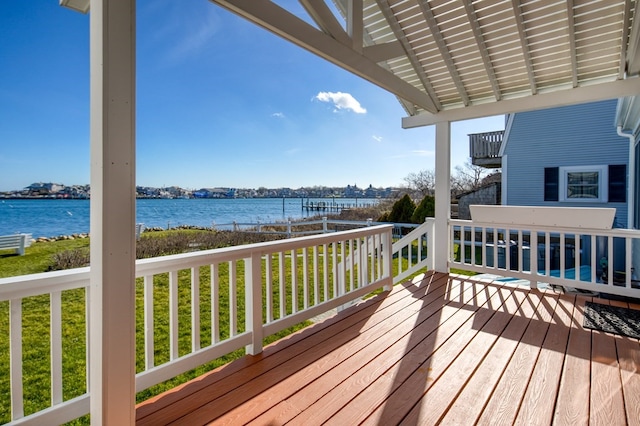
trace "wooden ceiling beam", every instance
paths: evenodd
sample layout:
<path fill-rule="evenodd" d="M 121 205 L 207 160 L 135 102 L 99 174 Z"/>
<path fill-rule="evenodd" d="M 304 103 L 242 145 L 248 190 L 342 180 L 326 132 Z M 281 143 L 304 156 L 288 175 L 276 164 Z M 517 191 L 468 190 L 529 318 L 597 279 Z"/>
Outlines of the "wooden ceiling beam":
<path fill-rule="evenodd" d="M 438 110 L 430 97 L 418 89 L 377 64 L 369 58 L 343 44 L 269 0 L 210 0 L 216 4 L 323 58 L 346 70 L 351 72 L 428 111 L 434 113 Z"/>
<path fill-rule="evenodd" d="M 442 58 L 447 68 L 449 74 L 465 106 L 469 105 L 470 101 L 469 97 L 455 65 L 445 41 L 441 33 L 434 15 L 427 1 L 428 0 L 419 0 L 418 2 L 423 15 L 425 17 L 426 23 L 435 42 Z"/>
<path fill-rule="evenodd" d="M 519 112 L 535 110 L 619 98 L 627 96 L 640 96 L 640 77 L 599 83 L 591 85 L 546 92 L 515 98 L 505 99 L 495 102 L 482 103 L 462 108 L 455 108 L 441 111 L 436 114 L 424 113 L 402 118 L 402 128 L 411 128 L 428 126 L 447 121 L 452 122 Z"/>
<path fill-rule="evenodd" d="M 471 0 L 463 0 L 463 3 L 469 24 L 471 27 L 474 37 L 477 46 L 494 95 L 495 100 L 501 100 L 501 94 L 497 79 L 489 55 L 475 11 L 471 2 Z"/>
<path fill-rule="evenodd" d="M 343 44 L 347 45 L 351 45 L 351 39 L 347 33 L 326 4 L 324 0 L 299 0 L 300 3 L 309 15 L 323 32 L 331 36 Z"/>

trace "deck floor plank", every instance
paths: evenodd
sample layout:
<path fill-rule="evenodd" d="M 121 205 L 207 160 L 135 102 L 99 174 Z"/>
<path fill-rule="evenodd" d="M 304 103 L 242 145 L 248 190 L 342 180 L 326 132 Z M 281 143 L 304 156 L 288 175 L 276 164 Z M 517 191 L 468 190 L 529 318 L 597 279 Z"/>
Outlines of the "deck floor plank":
<path fill-rule="evenodd" d="M 553 311 L 557 302 L 557 297 L 536 292 L 532 292 L 529 296 L 533 303 L 523 303 L 519 312 L 510 323 L 509 327 L 492 348 L 488 355 L 463 389 L 441 421 L 442 424 L 463 424 L 467 423 L 476 424 L 493 394 L 500 398 L 499 391 L 496 395 L 495 391 L 503 375 L 508 374 L 509 367 L 519 370 L 533 369 L 533 364 L 518 349 L 523 345 L 540 345 L 545 336 L 552 313 L 540 306 L 544 300 L 551 301 L 550 306 Z M 499 408 L 494 410 L 490 409 L 492 413 L 492 420 L 498 423 L 499 413 L 506 410 Z"/>
<path fill-rule="evenodd" d="M 620 375 L 620 368 L 617 357 L 615 342 L 615 338 L 612 334 L 599 331 L 592 331 L 591 376 L 592 389 L 590 394 L 591 400 L 590 424 L 604 424 L 613 425 L 625 423 L 624 405 Z M 594 299 L 594 302 L 609 304 L 600 299 Z M 608 403 L 602 404 L 602 400 Z"/>
<path fill-rule="evenodd" d="M 412 293 L 396 288 L 387 298 L 371 299 L 357 308 L 345 310 L 339 322 L 337 317 L 332 317 L 321 323 L 298 332 L 265 348 L 263 353 L 252 357 L 246 356 L 207 374 L 197 381 L 193 381 L 183 385 L 186 389 L 177 388 L 139 405 L 137 409 L 137 424 L 142 425 L 155 425 L 160 422 L 165 424 L 182 416 L 237 388 L 263 373 L 279 366 L 303 352 L 311 349 L 323 341 L 345 330 L 356 331 L 355 327 L 365 329 L 393 316 L 397 309 L 402 309 Z M 285 350 L 295 346 L 295 351 Z M 178 405 L 182 410 L 175 410 Z"/>
<path fill-rule="evenodd" d="M 407 365 L 415 365 L 416 369 L 432 351 L 434 346 L 444 343 L 448 335 L 455 333 L 463 323 L 471 317 L 471 313 L 462 311 L 456 306 L 445 305 L 433 315 L 428 312 L 416 311 L 416 329 L 391 346 L 380 358 L 367 364 L 353 375 L 347 382 L 343 382 L 315 402 L 301 415 L 294 419 L 291 424 L 321 424 L 328 421 L 337 424 L 354 424 L 363 419 L 353 419 L 349 417 L 360 415 L 351 407 L 362 406 L 361 414 L 370 412 L 386 399 L 388 387 L 393 387 L 395 381 L 400 379 L 391 372 L 400 360 Z M 449 296 L 458 298 L 460 293 L 472 298 L 474 293 L 471 285 L 450 286 Z M 340 415 L 336 416 L 337 407 L 343 407 Z M 437 335 L 433 333 L 437 329 Z"/>
<path fill-rule="evenodd" d="M 493 288 L 493 292 L 477 291 L 477 283 L 470 283 L 475 291 L 472 299 L 463 299 L 458 307 L 460 315 L 464 314 L 465 321 L 444 341 L 433 348 L 426 348 L 422 357 L 422 361 L 418 366 L 405 362 L 405 357 L 397 364 L 397 368 L 385 374 L 395 379 L 393 393 L 387 396 L 383 395 L 384 401 L 367 417 L 365 412 L 362 417 L 366 417 L 366 424 L 397 424 L 404 418 L 411 408 L 421 400 L 424 393 L 428 391 L 447 369 L 454 360 L 462 353 L 469 343 L 476 335 L 490 320 L 493 315 L 493 309 L 498 309 L 511 297 L 511 292 L 502 288 Z M 491 309 L 483 309 L 484 305 L 494 307 Z M 440 327 L 436 341 L 440 340 Z M 338 423 L 347 424 L 339 421 L 343 418 L 339 417 Z M 338 415 L 347 410 L 342 410 Z"/>
<path fill-rule="evenodd" d="M 359 371 L 360 367 L 375 363 L 377 369 L 382 368 L 385 359 L 393 359 L 389 352 L 383 355 L 384 351 L 391 351 L 394 345 L 398 346 L 398 339 L 402 339 L 408 333 L 414 329 L 415 325 L 412 319 L 417 309 L 408 317 L 404 317 L 404 323 L 393 329 L 387 331 L 385 335 L 366 346 L 367 353 L 360 356 L 348 356 L 335 368 L 317 378 L 312 387 L 308 386 L 287 398 L 287 401 L 299 409 L 304 410 L 332 391 L 336 392 L 337 387 L 347 379 L 355 383 L 368 380 L 354 377 L 354 374 L 364 374 Z M 442 285 L 429 293 L 429 297 L 423 297 L 416 301 L 424 307 L 428 307 L 433 313 L 427 320 L 430 324 L 424 324 L 423 327 L 429 327 L 433 330 L 437 329 L 439 323 L 438 318 L 433 316 L 441 309 L 444 292 L 448 290 L 448 286 Z M 278 423 L 285 420 L 290 421 L 293 417 L 285 418 L 275 410 L 268 410 L 255 420 L 259 423 L 268 421 L 276 413 Z M 374 360 L 382 355 L 382 361 Z"/>
<path fill-rule="evenodd" d="M 505 300 L 501 308 L 495 311 L 491 318 L 473 338 L 461 354 L 453 361 L 442 375 L 428 390 L 429 396 L 424 395 L 403 420 L 401 424 L 407 425 L 440 423 L 442 418 L 459 393 L 465 386 L 473 375 L 498 339 L 500 335 L 507 335 L 511 336 L 515 333 L 518 339 L 526 327 L 528 320 L 522 321 L 517 321 L 517 313 L 527 296 L 521 292 L 513 292 L 511 296 Z"/>
<path fill-rule="evenodd" d="M 274 367 L 254 377 L 255 372 L 248 369 L 236 378 L 236 382 L 229 389 L 217 387 L 215 394 L 211 394 L 194 408 L 190 409 L 188 413 L 175 420 L 175 424 L 191 425 L 196 424 L 203 424 L 210 420 L 226 414 L 240 403 L 245 404 L 253 404 L 253 397 L 278 395 L 270 391 L 272 387 L 307 366 L 312 369 L 318 374 L 322 372 L 318 367 L 318 361 L 334 350 L 339 350 L 349 343 L 356 342 L 355 338 L 365 332 L 371 332 L 375 329 L 384 334 L 384 327 L 376 327 L 389 318 L 397 318 L 397 311 L 407 311 L 407 307 L 413 302 L 412 297 L 405 297 L 392 305 L 387 309 L 376 313 L 386 312 L 384 316 L 379 314 L 357 322 L 352 318 L 342 325 L 347 325 L 343 330 L 324 333 L 322 341 L 318 341 L 318 337 L 313 341 L 314 345 L 306 350 L 298 345 L 294 348 L 298 355 L 290 358 L 283 362 L 274 363 Z"/>
<path fill-rule="evenodd" d="M 553 311 L 556 306 L 554 298 L 545 296 L 536 292 L 529 292 L 522 312 L 523 316 L 531 318 L 527 328 L 516 343 L 516 347 L 511 353 L 512 355 L 500 379 L 496 385 L 489 400 L 484 408 L 478 421 L 479 425 L 513 424 L 520 408 L 528 384 L 540 352 L 540 348 L 549 327 L 549 320 L 553 314 L 542 305 L 545 298 L 547 302 L 553 302 L 546 306 Z M 534 312 L 530 312 L 533 308 Z"/>
<path fill-rule="evenodd" d="M 640 417 L 640 342 L 636 339 L 582 329 L 582 316 L 586 297 L 560 294 L 551 290 L 535 291 L 499 282 L 482 282 L 466 277 L 428 272 L 422 282 L 405 283 L 266 347 L 261 355 L 244 357 L 137 406 L 137 424 L 253 424 L 257 425 L 374 424 L 473 424 L 477 423 L 538 425 L 559 424 L 638 424 Z"/>
<path fill-rule="evenodd" d="M 259 423 L 269 417 L 272 408 L 284 397 L 291 396 L 287 402 L 300 411 L 351 376 L 359 364 L 368 363 L 392 345 L 392 340 L 411 332 L 415 326 L 412 320 L 414 313 L 422 306 L 438 305 L 446 290 L 446 280 L 442 279 L 440 283 L 434 283 L 433 290 L 424 296 L 414 293 L 407 306 L 397 311 L 391 318 L 379 323 L 379 327 L 371 327 L 361 338 L 353 340 L 331 351 L 307 367 L 276 383 L 269 389 L 269 393 L 264 393 L 249 403 L 242 404 L 226 414 L 225 418 L 236 424 L 244 424 L 255 419 Z M 433 325 L 433 329 L 437 329 L 438 323 L 437 319 Z M 355 356 L 362 350 L 362 356 Z M 280 414 L 280 422 L 285 419 Z M 278 395 L 275 399 L 270 395 Z M 306 385 L 313 382 L 313 386 Z"/>
<path fill-rule="evenodd" d="M 554 417 L 553 424 L 566 425 L 585 425 L 589 423 L 591 385 L 590 381 L 591 331 L 582 327 L 584 315 L 585 302 L 591 299 L 581 297 L 576 300 L 567 348 Z"/>
<path fill-rule="evenodd" d="M 572 318 L 575 296 L 560 295 L 557 299 L 557 304 L 554 310 L 548 305 L 542 312 L 550 312 L 552 317 L 532 373 L 519 411 L 515 420 L 515 424 L 525 426 L 538 424 L 543 425 L 551 424 L 555 409 L 555 400 L 557 395 Z M 486 410 L 488 414 L 492 410 Z M 544 299 L 542 305 L 546 304 Z"/>

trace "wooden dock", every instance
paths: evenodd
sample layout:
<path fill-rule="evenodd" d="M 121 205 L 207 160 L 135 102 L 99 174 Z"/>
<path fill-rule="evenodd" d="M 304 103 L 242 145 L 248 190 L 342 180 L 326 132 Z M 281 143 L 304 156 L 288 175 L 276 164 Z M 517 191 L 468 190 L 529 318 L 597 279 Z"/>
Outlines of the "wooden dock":
<path fill-rule="evenodd" d="M 355 203 L 346 203 L 334 200 L 320 201 L 311 201 L 302 199 L 302 211 L 311 212 L 330 212 L 338 213 L 344 210 L 374 206 L 378 203 L 368 200 L 364 200 L 359 202 L 356 199 Z"/>

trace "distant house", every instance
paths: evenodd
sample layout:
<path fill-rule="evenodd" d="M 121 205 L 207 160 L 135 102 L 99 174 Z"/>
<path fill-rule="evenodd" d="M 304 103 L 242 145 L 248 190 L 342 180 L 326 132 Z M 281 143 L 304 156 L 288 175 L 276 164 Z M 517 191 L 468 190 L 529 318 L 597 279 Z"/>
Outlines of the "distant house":
<path fill-rule="evenodd" d="M 65 188 L 64 185 L 59 184 L 55 183 L 44 183 L 40 182 L 38 183 L 34 183 L 25 188 L 30 195 L 38 195 L 42 196 L 47 195 L 52 195 L 57 193 L 61 191 Z"/>
<path fill-rule="evenodd" d="M 229 188 L 203 188 L 193 192 L 193 198 L 235 198 L 235 189 Z"/>
<path fill-rule="evenodd" d="M 502 200 L 501 189 L 501 173 L 495 173 L 486 177 L 482 182 L 480 187 L 474 190 L 464 194 L 461 194 L 458 198 L 457 213 L 459 219 L 468 220 L 472 219 L 471 218 L 469 205 L 500 205 Z M 454 212 L 452 208 L 452 217 Z"/>

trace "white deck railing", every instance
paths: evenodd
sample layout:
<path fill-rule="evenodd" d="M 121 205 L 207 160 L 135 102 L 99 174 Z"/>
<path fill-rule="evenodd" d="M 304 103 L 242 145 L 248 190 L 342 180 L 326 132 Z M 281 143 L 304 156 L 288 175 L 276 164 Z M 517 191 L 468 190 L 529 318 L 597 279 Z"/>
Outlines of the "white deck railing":
<path fill-rule="evenodd" d="M 532 285 L 546 283 L 588 291 L 640 298 L 640 284 L 637 280 L 633 263 L 633 250 L 640 241 L 640 231 L 624 229 L 596 229 L 531 226 L 508 224 L 485 224 L 471 221 L 450 220 L 450 241 L 449 266 L 475 272 L 488 273 L 531 281 Z"/>
<path fill-rule="evenodd" d="M 382 222 L 376 222 L 371 219 L 365 221 L 361 221 L 330 219 L 326 217 L 313 220 L 278 222 L 235 222 L 224 224 L 214 224 L 213 229 L 260 233 L 267 234 L 285 235 L 288 237 L 310 235 L 337 232 L 360 227 L 381 225 L 390 223 Z M 393 238 L 399 238 L 407 230 L 411 230 L 416 228 L 420 225 L 411 223 L 393 223 Z"/>
<path fill-rule="evenodd" d="M 427 218 L 424 223 L 394 243 L 392 248 L 393 260 L 396 267 L 393 279 L 394 284 L 399 283 L 406 279 L 410 276 L 417 273 L 426 268 L 433 269 L 433 256 L 429 256 L 429 253 L 433 253 L 433 230 L 435 223 L 435 219 L 431 218 Z"/>
<path fill-rule="evenodd" d="M 263 338 L 361 297 L 378 288 L 392 286 L 392 225 L 383 225 L 336 233 L 218 249 L 136 261 L 138 309 L 143 317 L 144 326 L 138 328 L 143 344 L 137 346 L 144 354 L 144 362 L 136 376 L 136 391 L 142 390 L 244 347 L 248 353 L 261 352 Z M 86 323 L 86 301 L 89 296 L 89 269 L 80 269 L 0 279 L 0 302 L 8 301 L 11 421 L 16 424 L 59 424 L 89 413 L 89 394 L 85 391 L 63 402 L 64 380 L 69 380 L 63 368 L 64 347 L 62 334 L 65 292 L 82 291 Z M 51 407 L 26 416 L 24 402 L 31 396 L 24 392 L 23 304 L 33 297 L 48 298 L 40 308 L 50 311 L 49 337 L 38 336 L 50 344 Z M 168 339 L 168 353 L 160 353 L 155 344 L 160 339 Z M 160 309 L 169 320 L 168 324 L 156 324 Z M 183 287 L 188 287 L 189 303 L 179 300 Z M 89 347 L 86 324 L 81 346 Z M 88 355 L 83 363 L 88 366 Z M 223 304 L 229 308 L 220 309 Z"/>
<path fill-rule="evenodd" d="M 355 230 L 141 260 L 136 262 L 138 327 L 138 351 L 140 358 L 135 388 L 140 391 L 224 355 L 243 348 L 249 353 L 259 352 L 265 337 L 361 297 L 377 288 L 387 287 L 427 268 L 433 268 L 434 220 L 430 219 L 392 245 L 392 225 L 374 226 Z M 591 291 L 636 297 L 640 296 L 633 266 L 633 250 L 640 241 L 640 232 L 622 229 L 599 230 L 488 223 L 458 220 L 449 220 L 449 266 L 465 270 L 558 285 Z M 81 269 L 0 279 L 0 310 L 6 304 L 10 335 L 7 346 L 0 340 L 0 350 L 9 352 L 11 420 L 15 424 L 59 424 L 89 413 L 88 386 L 74 394 L 63 394 L 64 383 L 70 379 L 62 364 L 68 348 L 63 332 L 66 300 L 71 292 L 82 300 L 83 335 L 74 337 L 84 369 L 88 366 L 86 301 L 89 296 L 89 269 Z M 33 298 L 40 298 L 40 307 L 49 313 L 49 337 L 37 336 L 49 342 L 50 407 L 34 413 L 24 407 L 30 396 L 24 389 L 23 378 L 30 361 L 25 360 L 23 342 L 29 331 L 23 328 L 23 311 Z M 164 352 L 156 345 L 160 340 L 168 343 Z M 158 318 L 168 318 L 168 323 L 158 324 Z"/>

